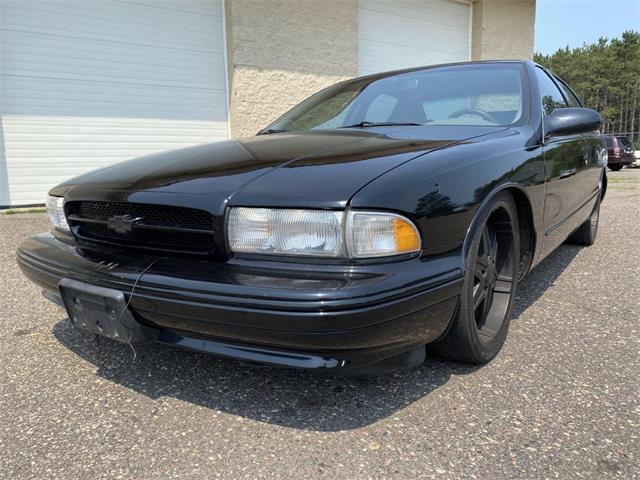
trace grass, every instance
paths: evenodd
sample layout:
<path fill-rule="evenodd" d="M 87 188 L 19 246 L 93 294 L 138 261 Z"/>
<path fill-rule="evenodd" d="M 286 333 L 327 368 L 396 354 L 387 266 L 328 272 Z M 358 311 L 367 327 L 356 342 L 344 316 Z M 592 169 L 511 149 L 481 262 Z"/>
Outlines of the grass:
<path fill-rule="evenodd" d="M 34 207 L 30 208 L 14 209 L 9 209 L 2 211 L 0 211 L 0 213 L 7 215 L 13 215 L 27 213 L 46 213 L 46 208 L 44 207 Z"/>
<path fill-rule="evenodd" d="M 608 183 L 621 183 L 632 182 L 637 181 L 637 178 L 633 176 L 620 176 L 614 177 L 612 176 L 608 178 Z"/>

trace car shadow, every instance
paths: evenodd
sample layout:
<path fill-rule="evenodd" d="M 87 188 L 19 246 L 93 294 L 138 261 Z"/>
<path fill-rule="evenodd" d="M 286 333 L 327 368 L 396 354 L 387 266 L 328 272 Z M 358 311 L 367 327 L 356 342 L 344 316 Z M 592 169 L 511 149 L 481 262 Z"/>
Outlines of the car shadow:
<path fill-rule="evenodd" d="M 531 271 L 527 275 L 522 281 L 520 285 L 512 318 L 516 320 L 550 288 L 553 286 L 558 278 L 583 248 L 577 245 L 563 244 L 553 252 Z"/>
<path fill-rule="evenodd" d="M 480 367 L 428 357 L 422 366 L 412 371 L 376 377 L 342 377 L 295 370 L 255 366 L 196 352 L 155 344 L 136 347 L 135 353 L 129 346 L 87 334 L 74 328 L 65 318 L 53 326 L 53 334 L 59 342 L 85 360 L 96 366 L 98 376 L 154 399 L 170 397 L 230 414 L 292 428 L 317 431 L 337 431 L 359 428 L 376 422 L 423 398 L 446 383 L 452 376 L 472 373 Z M 519 317 L 557 278 L 580 250 L 576 247 L 564 246 L 539 265 L 522 283 L 516 306 L 515 317 Z"/>

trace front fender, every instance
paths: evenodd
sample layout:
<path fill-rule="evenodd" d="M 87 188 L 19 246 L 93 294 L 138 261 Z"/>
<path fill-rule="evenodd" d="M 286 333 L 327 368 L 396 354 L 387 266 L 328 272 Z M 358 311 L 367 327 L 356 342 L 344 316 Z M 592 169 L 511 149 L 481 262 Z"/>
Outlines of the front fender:
<path fill-rule="evenodd" d="M 499 137 L 472 144 L 463 144 L 446 150 L 429 153 L 411 161 L 389 172 L 365 187 L 352 198 L 351 206 L 355 208 L 389 209 L 403 212 L 417 224 L 423 238 L 423 255 L 430 255 L 459 250 L 461 262 L 464 258 L 465 240 L 471 232 L 479 211 L 496 193 L 506 188 L 517 188 L 530 201 L 534 231 L 538 237 L 543 228 L 543 216 L 545 189 L 544 166 L 541 147 L 529 141 L 534 132 L 524 129 L 510 131 Z"/>

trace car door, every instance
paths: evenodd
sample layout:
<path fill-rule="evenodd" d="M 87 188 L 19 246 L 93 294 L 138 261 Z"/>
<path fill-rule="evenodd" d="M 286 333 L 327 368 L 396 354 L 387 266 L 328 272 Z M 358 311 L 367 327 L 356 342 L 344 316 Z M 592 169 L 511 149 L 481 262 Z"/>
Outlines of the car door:
<path fill-rule="evenodd" d="M 600 188 L 600 183 L 602 178 L 603 166 L 602 162 L 603 156 L 606 151 L 600 131 L 596 130 L 582 135 L 584 142 L 584 146 L 583 165 L 578 170 L 577 175 L 584 200 L 586 201 L 594 195 Z M 570 107 L 583 107 L 582 103 L 568 86 L 561 80 L 554 76 L 556 83 L 563 94 Z"/>
<path fill-rule="evenodd" d="M 584 201 L 584 197 L 579 178 L 584 173 L 585 165 L 584 159 L 586 144 L 582 134 L 553 137 L 544 141 L 543 150 L 544 157 L 546 190 L 544 214 L 545 240 L 542 248 L 548 253 L 559 245 L 573 229 L 571 218 L 572 214 L 576 212 Z M 536 66 L 536 74 L 542 105 L 543 115 L 549 115 L 555 108 L 565 108 L 569 106 L 559 88 L 546 71 Z"/>

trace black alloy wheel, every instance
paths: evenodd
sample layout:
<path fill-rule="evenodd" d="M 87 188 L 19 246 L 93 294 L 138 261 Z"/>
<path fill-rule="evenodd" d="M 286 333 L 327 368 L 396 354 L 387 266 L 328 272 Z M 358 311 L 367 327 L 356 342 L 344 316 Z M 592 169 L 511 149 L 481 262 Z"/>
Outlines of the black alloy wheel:
<path fill-rule="evenodd" d="M 466 272 L 457 313 L 446 337 L 431 346 L 429 350 L 452 359 L 472 363 L 486 363 L 496 356 L 505 341 L 517 290 L 519 270 L 519 231 L 517 211 L 512 197 L 508 192 L 498 193 L 489 203 L 480 216 L 466 259 Z"/>

